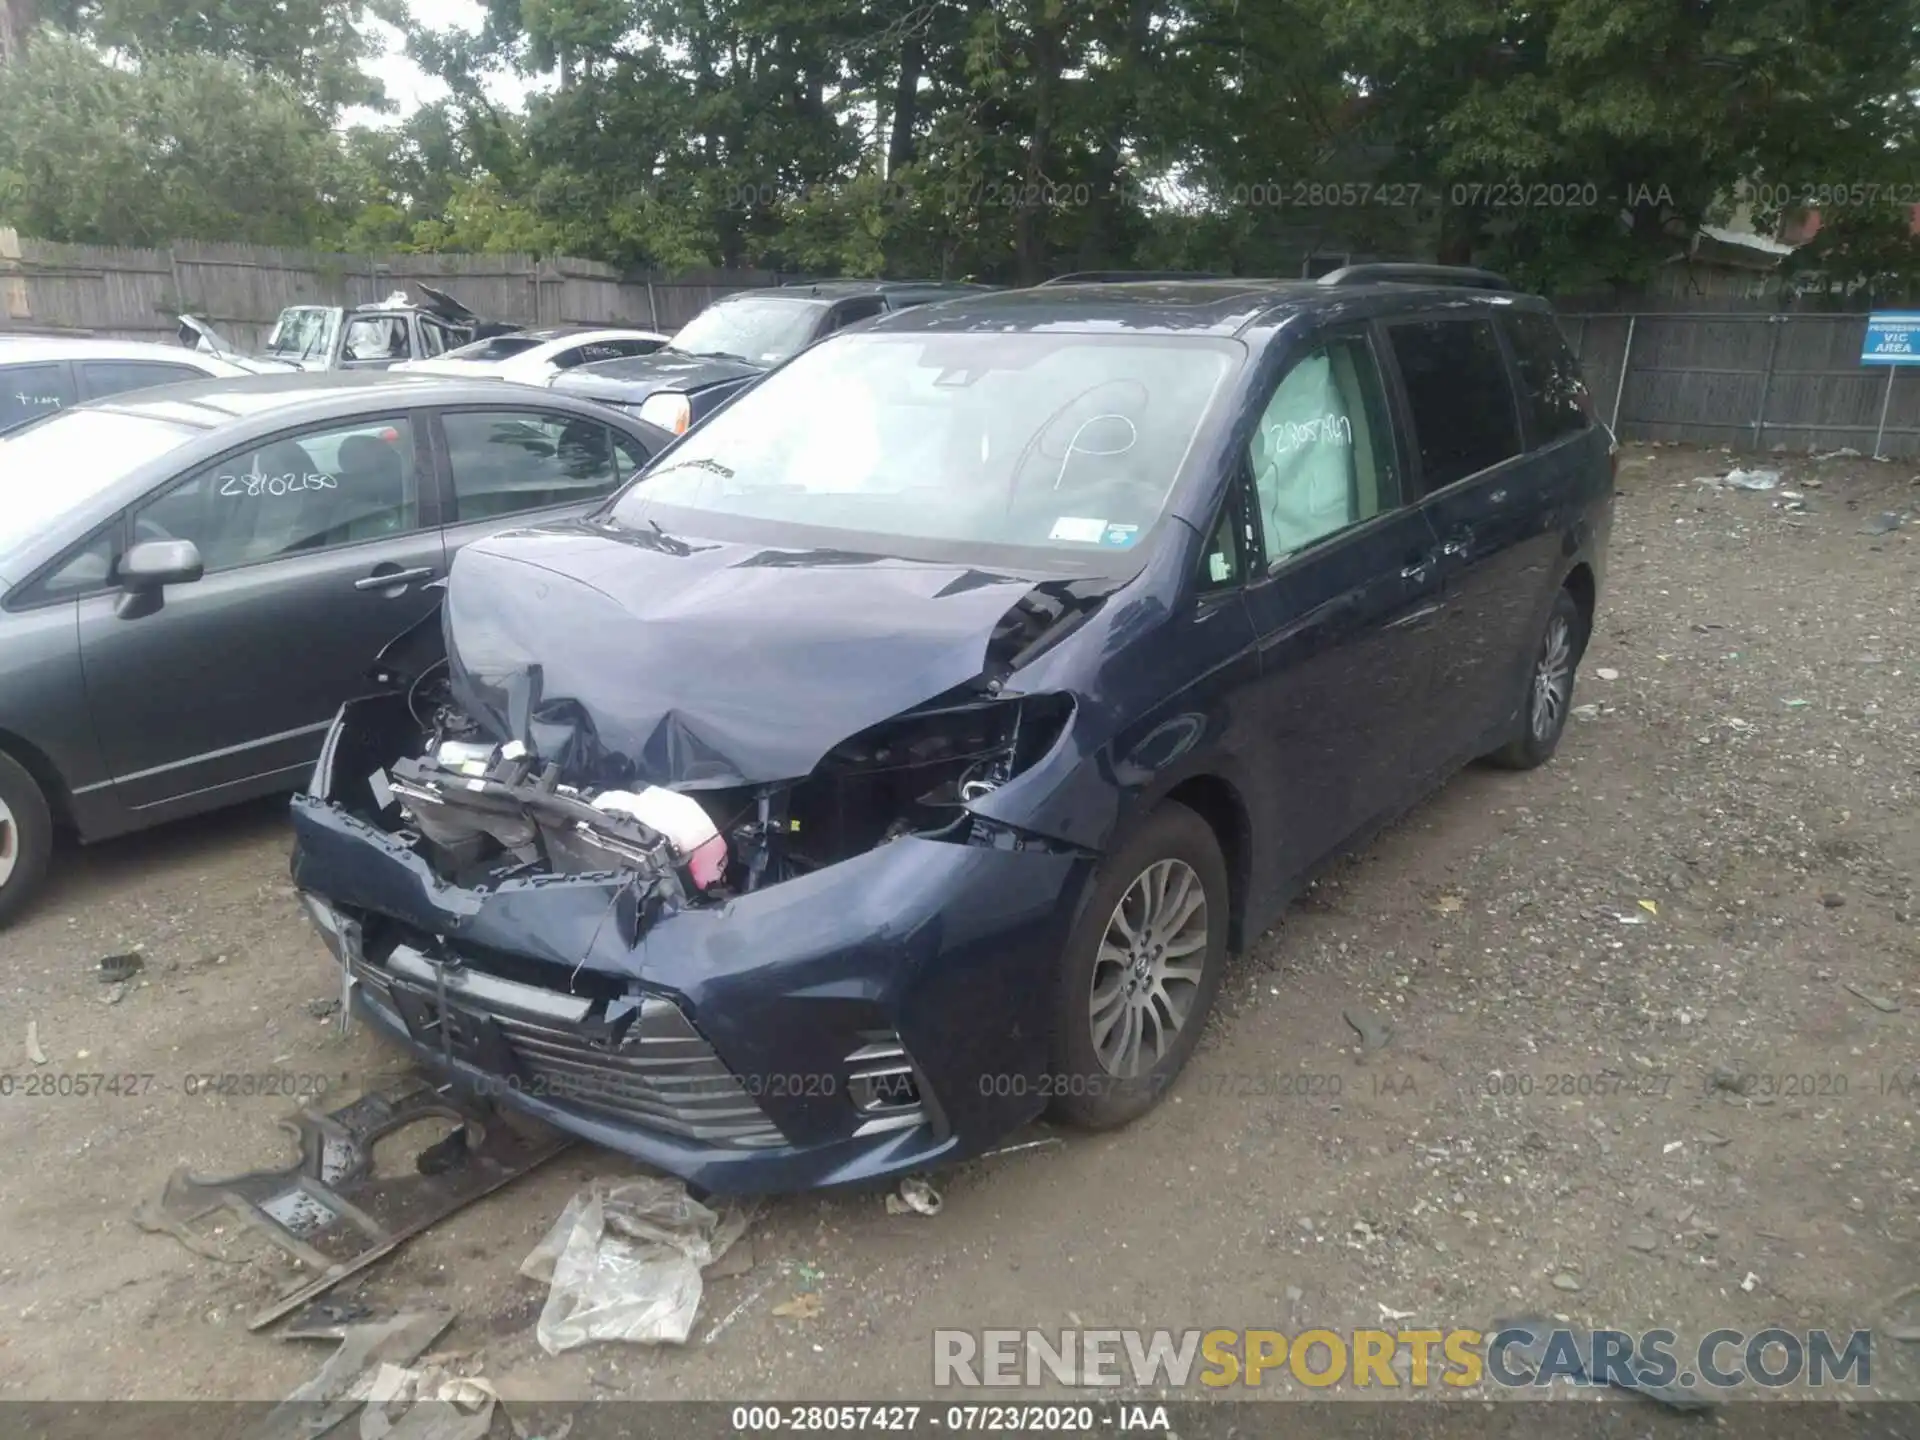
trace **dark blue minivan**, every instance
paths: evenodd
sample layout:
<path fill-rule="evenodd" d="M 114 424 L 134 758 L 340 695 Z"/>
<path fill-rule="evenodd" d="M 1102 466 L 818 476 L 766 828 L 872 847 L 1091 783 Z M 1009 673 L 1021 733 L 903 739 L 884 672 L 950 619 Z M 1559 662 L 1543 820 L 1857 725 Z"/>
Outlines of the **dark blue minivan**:
<path fill-rule="evenodd" d="M 1218 281 L 1069 284 L 963 298 L 890 315 L 802 354 L 680 440 L 595 513 L 474 541 L 454 563 L 439 625 L 404 637 L 382 660 L 393 694 L 348 704 L 296 809 L 295 877 L 364 1014 L 446 1072 L 545 1119 L 719 1192 L 785 1190 L 866 1180 L 975 1154 L 1044 1108 L 1087 1127 L 1120 1125 L 1154 1105 L 1192 1053 L 1230 953 L 1257 938 L 1316 865 L 1474 759 L 1537 767 L 1558 744 L 1601 585 L 1613 500 L 1613 448 L 1546 305 L 1481 272 L 1365 266 L 1309 283 Z"/>

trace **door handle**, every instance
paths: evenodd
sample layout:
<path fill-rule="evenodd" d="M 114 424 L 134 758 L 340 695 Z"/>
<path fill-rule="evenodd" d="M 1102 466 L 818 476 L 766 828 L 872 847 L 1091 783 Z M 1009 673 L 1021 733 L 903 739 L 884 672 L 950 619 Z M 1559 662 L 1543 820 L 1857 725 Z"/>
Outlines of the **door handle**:
<path fill-rule="evenodd" d="M 1473 537 L 1470 532 L 1463 532 L 1448 539 L 1441 545 L 1439 553 L 1441 557 L 1451 559 L 1463 558 L 1469 553 Z"/>
<path fill-rule="evenodd" d="M 388 571 L 376 571 L 354 582 L 354 588 L 358 591 L 376 591 L 390 589 L 433 578 L 435 572 L 432 567 L 417 567 L 406 569 L 396 569 Z"/>
<path fill-rule="evenodd" d="M 1435 557 L 1429 556 L 1405 566 L 1400 573 L 1403 581 L 1416 584 L 1425 582 L 1435 565 Z"/>

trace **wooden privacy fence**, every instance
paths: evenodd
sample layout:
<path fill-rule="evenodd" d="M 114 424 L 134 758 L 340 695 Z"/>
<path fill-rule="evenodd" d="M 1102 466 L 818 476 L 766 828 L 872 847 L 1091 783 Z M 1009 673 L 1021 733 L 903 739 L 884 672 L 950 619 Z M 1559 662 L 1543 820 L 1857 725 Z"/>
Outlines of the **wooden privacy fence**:
<path fill-rule="evenodd" d="M 1859 361 L 1867 321 L 1865 314 L 1695 312 L 1562 313 L 1561 328 L 1578 354 L 1600 411 L 1623 439 L 1681 441 L 1757 450 L 1821 451 L 1849 447 L 1867 454 L 1920 456 L 1920 376 L 1909 367 L 1864 366 Z"/>
<path fill-rule="evenodd" d="M 243 350 L 261 346 L 281 308 L 297 304 L 355 305 L 374 302 L 418 280 L 442 289 L 484 317 L 530 325 L 624 324 L 673 332 L 719 295 L 794 279 L 759 271 L 711 271 L 673 274 L 623 271 L 598 262 L 521 254 L 357 256 L 229 244 L 184 243 L 160 250 L 61 244 L 20 238 L 0 227 L 0 333 L 97 335 L 171 342 L 182 311 L 206 319 Z"/>

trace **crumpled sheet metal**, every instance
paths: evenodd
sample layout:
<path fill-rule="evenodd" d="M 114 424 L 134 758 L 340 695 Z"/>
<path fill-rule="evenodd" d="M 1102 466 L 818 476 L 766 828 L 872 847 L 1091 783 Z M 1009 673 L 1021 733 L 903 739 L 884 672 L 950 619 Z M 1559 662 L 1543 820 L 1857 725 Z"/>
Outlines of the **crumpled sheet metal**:
<path fill-rule="evenodd" d="M 735 1208 L 721 1214 L 693 1199 L 678 1180 L 646 1177 L 609 1185 L 602 1182 L 572 1197 L 551 1229 L 520 1266 L 521 1274 L 551 1286 L 535 1330 L 538 1343 L 551 1355 L 596 1341 L 684 1344 L 692 1330 L 703 1294 L 702 1269 L 718 1260 L 745 1231 L 752 1213 Z"/>
<path fill-rule="evenodd" d="M 455 701 L 501 739 L 516 738 L 526 724 L 540 754 L 576 766 L 602 785 L 651 783 L 692 789 L 787 780 L 810 773 L 834 745 L 980 675 L 995 626 L 1036 581 L 960 566 L 874 557 L 811 562 L 804 551 L 767 565 L 762 547 L 705 540 L 684 556 L 581 523 L 488 537 L 464 548 L 451 575 L 443 612 Z"/>

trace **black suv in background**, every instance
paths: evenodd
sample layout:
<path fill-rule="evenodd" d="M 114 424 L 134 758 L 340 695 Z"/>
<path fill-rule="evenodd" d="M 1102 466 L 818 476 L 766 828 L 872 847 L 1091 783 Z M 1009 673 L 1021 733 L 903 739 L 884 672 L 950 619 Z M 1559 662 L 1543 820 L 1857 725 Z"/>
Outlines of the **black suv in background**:
<path fill-rule="evenodd" d="M 983 293 L 988 287 L 953 282 L 846 280 L 758 289 L 730 295 L 708 306 L 653 355 L 585 365 L 553 379 L 552 387 L 618 406 L 673 433 L 682 433 L 760 375 L 811 345 L 855 323 L 936 301 Z"/>

